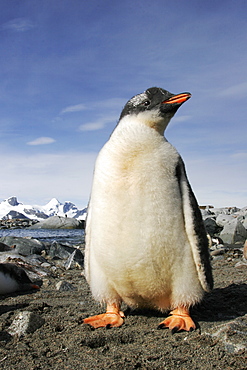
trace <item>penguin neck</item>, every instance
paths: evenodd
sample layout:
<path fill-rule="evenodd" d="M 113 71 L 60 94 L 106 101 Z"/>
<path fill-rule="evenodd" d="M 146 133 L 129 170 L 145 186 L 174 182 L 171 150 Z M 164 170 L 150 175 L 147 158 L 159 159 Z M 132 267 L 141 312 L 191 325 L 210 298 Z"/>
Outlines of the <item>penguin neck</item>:
<path fill-rule="evenodd" d="M 167 126 L 170 120 L 170 118 L 166 120 L 164 118 L 155 116 L 154 118 L 152 114 L 148 115 L 143 113 L 140 113 L 136 115 L 128 115 L 121 119 L 112 134 L 112 136 L 117 135 L 125 136 L 125 139 L 130 138 L 135 138 L 135 141 L 141 141 L 144 135 L 147 140 L 149 136 L 151 141 L 154 137 L 158 137 L 166 140 L 164 137 L 164 133 Z"/>
<path fill-rule="evenodd" d="M 127 116 L 121 119 L 112 134 L 110 138 L 108 143 L 113 151 L 119 151 L 127 153 L 127 152 L 140 151 L 144 150 L 144 148 L 157 148 L 160 143 L 167 141 L 163 134 L 162 134 L 157 130 L 153 128 L 149 125 L 144 124 L 139 117 L 131 115 L 132 116 Z"/>
<path fill-rule="evenodd" d="M 163 137 L 166 127 L 167 127 L 172 116 L 168 116 L 168 115 L 164 117 L 159 114 L 157 110 L 150 110 L 152 111 L 141 112 L 134 116 L 130 116 L 132 120 L 135 120 L 143 125 L 144 125 L 154 130 Z"/>

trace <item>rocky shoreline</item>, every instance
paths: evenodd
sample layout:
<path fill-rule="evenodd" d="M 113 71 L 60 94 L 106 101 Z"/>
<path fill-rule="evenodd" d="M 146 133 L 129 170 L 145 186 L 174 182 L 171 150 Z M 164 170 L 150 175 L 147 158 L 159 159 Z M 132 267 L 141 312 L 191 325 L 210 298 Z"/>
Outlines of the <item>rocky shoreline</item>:
<path fill-rule="evenodd" d="M 194 369 L 226 369 L 247 370 L 247 286 L 246 282 L 247 272 L 247 243 L 245 237 L 246 208 L 241 210 L 231 209 L 218 210 L 207 207 L 202 212 L 204 221 L 212 240 L 210 248 L 215 285 L 212 292 L 206 294 L 202 303 L 192 308 L 192 316 L 198 325 L 194 333 L 182 332 L 172 335 L 169 330 L 158 330 L 157 325 L 167 314 L 154 311 L 131 310 L 124 305 L 125 323 L 121 328 L 91 330 L 88 326 L 82 324 L 83 318 L 104 311 L 94 300 L 84 277 L 83 263 L 84 255 L 84 241 L 75 246 L 64 242 L 42 242 L 33 238 L 7 237 L 0 238 L 0 263 L 13 263 L 24 269 L 32 281 L 40 286 L 39 290 L 24 292 L 20 291 L 7 295 L 0 296 L 0 365 L 2 369 L 25 369 L 29 370 L 68 369 L 144 369 L 148 370 L 159 369 L 170 370 L 179 369 L 183 370 Z"/>
<path fill-rule="evenodd" d="M 27 219 L 21 219 L 17 218 L 15 219 L 1 219 L 0 222 L 0 229 L 22 229 L 33 225 L 37 223 L 39 221 L 35 220 Z"/>
<path fill-rule="evenodd" d="M 191 333 L 183 332 L 172 335 L 169 330 L 157 330 L 157 325 L 165 315 L 155 311 L 135 311 L 123 306 L 126 315 L 125 324 L 120 328 L 92 330 L 82 323 L 83 318 L 100 312 L 104 309 L 94 302 L 84 277 L 83 264 L 84 244 L 73 246 L 57 242 L 47 243 L 28 238 L 0 238 L 1 245 L 0 262 L 8 261 L 16 263 L 25 268 L 32 280 L 40 284 L 40 290 L 33 292 L 19 292 L 1 296 L 0 315 L 0 363 L 2 369 L 25 369 L 29 370 L 68 369 L 148 369 L 182 370 L 193 369 L 234 369 L 242 370 L 246 369 L 247 352 L 246 347 L 247 325 L 247 286 L 246 282 L 247 262 L 244 256 L 244 244 L 224 245 L 224 253 L 218 243 L 211 245 L 212 264 L 215 283 L 215 289 L 210 293 L 206 294 L 203 302 L 192 309 L 192 315 L 198 326 L 197 330 Z M 7 245 L 7 250 L 3 250 L 3 245 Z"/>
<path fill-rule="evenodd" d="M 17 218 L 9 219 L 4 219 L 0 220 L 0 229 L 22 229 L 26 228 L 35 229 L 78 229 L 76 228 L 85 229 L 85 220 L 78 220 L 74 218 L 65 217 L 59 216 L 52 216 L 42 221 L 26 218 L 22 219 Z"/>

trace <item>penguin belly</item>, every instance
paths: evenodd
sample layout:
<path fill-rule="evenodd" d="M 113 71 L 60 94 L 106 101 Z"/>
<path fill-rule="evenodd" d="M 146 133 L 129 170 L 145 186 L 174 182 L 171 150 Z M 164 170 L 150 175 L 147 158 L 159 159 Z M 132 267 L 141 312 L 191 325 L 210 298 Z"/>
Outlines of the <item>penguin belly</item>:
<path fill-rule="evenodd" d="M 1 272 L 0 273 L 0 295 L 8 294 L 14 292 L 18 290 L 19 286 L 18 282 L 12 277 L 8 275 Z"/>
<path fill-rule="evenodd" d="M 120 303 L 124 301 L 127 305 L 137 307 L 152 307 L 164 310 L 180 306 L 189 306 L 201 300 L 203 293 L 198 277 L 190 246 L 185 229 L 180 190 L 175 174 L 179 153 L 163 138 L 147 144 L 144 150 L 137 150 L 134 145 L 128 150 L 121 152 L 114 152 L 114 146 L 109 141 L 102 150 L 98 158 L 95 169 L 94 182 L 88 212 L 88 227 L 86 231 L 86 274 L 93 296 L 101 302 Z"/>

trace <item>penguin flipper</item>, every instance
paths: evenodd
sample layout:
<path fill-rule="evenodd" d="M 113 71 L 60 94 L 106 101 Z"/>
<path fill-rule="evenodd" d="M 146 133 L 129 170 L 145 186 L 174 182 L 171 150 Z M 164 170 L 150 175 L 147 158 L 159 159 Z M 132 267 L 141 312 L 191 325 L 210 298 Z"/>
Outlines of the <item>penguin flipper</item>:
<path fill-rule="evenodd" d="M 185 167 L 183 162 L 180 157 L 176 170 L 176 174 L 179 184 L 182 200 L 184 217 L 185 227 L 188 239 L 190 243 L 192 252 L 198 275 L 201 284 L 204 290 L 208 292 L 213 288 L 213 279 L 209 253 L 209 244 L 205 228 L 200 210 L 198 204 L 187 177 Z"/>

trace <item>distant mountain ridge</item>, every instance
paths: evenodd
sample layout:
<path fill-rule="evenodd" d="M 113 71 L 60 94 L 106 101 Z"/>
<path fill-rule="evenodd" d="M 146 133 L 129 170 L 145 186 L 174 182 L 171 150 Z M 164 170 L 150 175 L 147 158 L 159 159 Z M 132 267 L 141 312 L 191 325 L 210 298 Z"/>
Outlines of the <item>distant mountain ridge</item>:
<path fill-rule="evenodd" d="M 51 199 L 47 204 L 43 206 L 35 205 L 26 205 L 22 203 L 18 202 L 17 197 L 13 196 L 0 202 L 0 219 L 26 218 L 39 221 L 43 220 L 49 217 L 57 215 L 58 216 L 68 217 L 83 220 L 85 219 L 87 209 L 85 208 L 81 210 L 76 207 L 76 205 L 68 201 L 64 203 L 59 202 L 56 198 Z"/>

